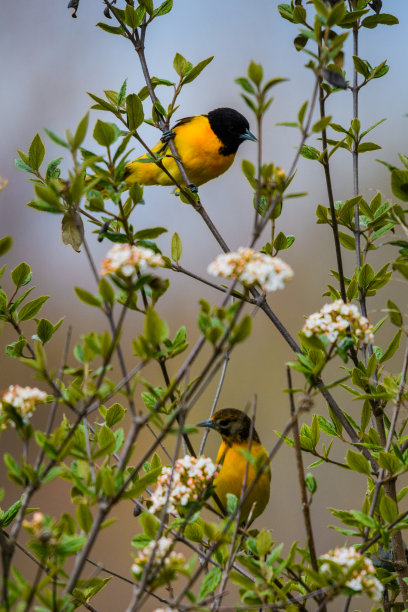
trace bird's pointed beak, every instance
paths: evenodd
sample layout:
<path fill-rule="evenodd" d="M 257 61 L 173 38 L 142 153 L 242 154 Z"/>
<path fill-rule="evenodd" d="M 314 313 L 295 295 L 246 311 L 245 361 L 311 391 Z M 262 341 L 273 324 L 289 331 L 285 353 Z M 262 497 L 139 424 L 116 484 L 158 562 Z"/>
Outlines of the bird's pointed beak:
<path fill-rule="evenodd" d="M 196 427 L 205 427 L 213 429 L 215 429 L 215 426 L 211 419 L 208 419 L 204 421 L 197 424 L 196 423 Z"/>
<path fill-rule="evenodd" d="M 248 128 L 247 128 L 245 132 L 240 136 L 241 140 L 246 140 L 257 141 L 257 138 L 250 132 Z"/>

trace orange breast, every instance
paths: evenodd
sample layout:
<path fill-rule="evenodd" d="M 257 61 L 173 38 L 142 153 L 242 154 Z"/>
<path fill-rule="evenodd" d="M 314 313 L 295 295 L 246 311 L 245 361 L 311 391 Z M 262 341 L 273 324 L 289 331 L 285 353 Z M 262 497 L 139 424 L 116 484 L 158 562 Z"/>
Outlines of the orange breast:
<path fill-rule="evenodd" d="M 216 487 L 216 492 L 225 508 L 227 501 L 227 494 L 231 493 L 240 499 L 244 479 L 247 465 L 247 459 L 241 451 L 248 451 L 248 443 L 236 444 L 230 447 L 223 442 L 220 447 L 217 457 L 217 462 L 222 462 L 222 467 L 214 483 Z M 240 522 L 246 521 L 253 506 L 252 521 L 263 512 L 268 502 L 270 494 L 270 472 L 269 467 L 267 471 L 263 472 L 244 501 L 240 517 Z M 262 444 L 253 442 L 251 448 L 251 454 L 255 459 L 259 458 L 266 461 L 268 457 L 267 453 Z M 257 473 L 256 468 L 249 462 L 246 483 L 247 487 L 251 484 Z"/>

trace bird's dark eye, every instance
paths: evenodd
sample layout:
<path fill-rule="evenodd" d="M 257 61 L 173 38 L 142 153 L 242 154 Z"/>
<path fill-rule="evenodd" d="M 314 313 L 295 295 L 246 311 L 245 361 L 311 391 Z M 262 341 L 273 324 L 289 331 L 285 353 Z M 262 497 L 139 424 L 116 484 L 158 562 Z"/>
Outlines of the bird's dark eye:
<path fill-rule="evenodd" d="M 223 429 L 225 429 L 229 427 L 229 420 L 225 419 L 219 422 L 219 427 Z"/>

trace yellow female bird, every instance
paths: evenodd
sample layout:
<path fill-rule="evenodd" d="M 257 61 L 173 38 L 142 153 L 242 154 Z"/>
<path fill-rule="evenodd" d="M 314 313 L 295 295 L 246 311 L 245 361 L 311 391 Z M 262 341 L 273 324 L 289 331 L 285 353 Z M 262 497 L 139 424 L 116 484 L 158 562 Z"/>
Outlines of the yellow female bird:
<path fill-rule="evenodd" d="M 227 504 L 227 493 L 231 493 L 240 499 L 246 471 L 247 469 L 246 488 L 251 484 L 257 474 L 261 470 L 263 465 L 267 466 L 261 474 L 243 503 L 240 515 L 240 522 L 245 524 L 253 507 L 251 522 L 263 512 L 268 502 L 270 494 L 270 482 L 271 476 L 267 452 L 261 443 L 258 435 L 252 425 L 251 419 L 242 411 L 235 409 L 223 409 L 218 411 L 209 419 L 196 425 L 202 427 L 207 427 L 218 431 L 222 437 L 222 442 L 218 452 L 216 462 L 222 465 L 218 475 L 214 481 L 216 492 L 225 509 Z M 244 454 L 248 452 L 251 433 L 252 428 L 252 437 L 250 453 L 259 467 L 254 466 Z"/>
<path fill-rule="evenodd" d="M 151 151 L 161 155 L 168 150 L 168 139 L 173 138 L 179 156 L 183 163 L 188 177 L 191 182 L 188 187 L 199 186 L 217 177 L 228 169 L 233 162 L 239 146 L 245 140 L 251 140 L 256 141 L 256 137 L 249 131 L 249 123 L 242 114 L 232 108 L 219 108 L 209 112 L 208 115 L 201 115 L 181 119 L 164 137 Z M 127 184 L 138 183 L 142 185 L 164 185 L 168 186 L 173 184 L 169 176 L 156 164 L 137 161 L 149 159 L 147 155 L 143 155 L 127 165 L 124 178 Z M 161 160 L 165 168 L 179 184 L 185 185 L 174 157 L 169 153 Z"/>

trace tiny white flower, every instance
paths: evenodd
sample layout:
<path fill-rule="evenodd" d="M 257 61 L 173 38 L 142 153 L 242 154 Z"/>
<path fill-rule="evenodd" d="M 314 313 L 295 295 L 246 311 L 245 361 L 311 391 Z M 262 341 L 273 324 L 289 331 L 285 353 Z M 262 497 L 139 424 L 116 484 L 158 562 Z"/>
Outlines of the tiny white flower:
<path fill-rule="evenodd" d="M 349 303 L 345 303 L 341 300 L 338 300 L 324 305 L 319 312 L 311 314 L 306 320 L 302 330 L 307 337 L 325 335 L 329 341 L 333 343 L 339 340 L 343 340 L 349 334 L 357 340 L 367 344 L 372 342 L 374 338 L 372 330 L 374 329 L 366 317 L 360 316 L 357 306 Z"/>
<path fill-rule="evenodd" d="M 152 249 L 125 244 L 115 244 L 108 252 L 102 264 L 101 275 L 116 274 L 120 274 L 126 277 L 131 277 L 137 272 L 144 274 L 149 274 L 154 268 L 163 266 L 164 262 L 162 257 L 154 252 Z"/>
<path fill-rule="evenodd" d="M 364 593 L 373 599 L 377 601 L 381 600 L 384 588 L 380 581 L 376 578 L 374 565 L 371 560 L 361 554 L 352 547 L 348 548 L 344 547 L 339 547 L 325 554 L 321 555 L 320 560 L 329 560 L 335 563 L 343 570 L 345 577 L 352 571 L 352 575 L 345 581 L 344 585 L 356 593 Z M 323 563 L 320 567 L 320 571 L 330 577 L 332 569 L 329 563 Z M 356 565 L 354 571 L 351 569 Z"/>
<path fill-rule="evenodd" d="M 218 467 L 208 457 L 195 457 L 187 455 L 185 457 L 177 460 L 173 469 L 168 467 L 163 467 L 162 471 L 158 479 L 157 486 L 151 497 L 152 504 L 150 508 L 150 512 L 154 513 L 163 509 L 167 500 L 167 512 L 177 514 L 177 509 L 181 506 L 185 506 L 202 496 L 209 485 L 217 474 Z"/>
<path fill-rule="evenodd" d="M 283 260 L 249 248 L 240 247 L 237 252 L 232 252 L 219 255 L 208 267 L 208 273 L 214 276 L 240 281 L 244 285 L 248 287 L 258 285 L 265 291 L 273 291 L 284 288 L 285 282 L 293 277 L 293 270 Z"/>
<path fill-rule="evenodd" d="M 10 385 L 7 391 L 3 395 L 0 401 L 0 416 L 6 414 L 4 404 L 11 404 L 23 419 L 28 419 L 33 415 L 36 406 L 45 402 L 48 394 L 36 388 L 33 388 L 28 386 L 24 387 L 17 385 Z M 10 424 L 14 426 L 13 422 L 6 417 L 1 424 L 1 429 L 5 429 Z"/>

